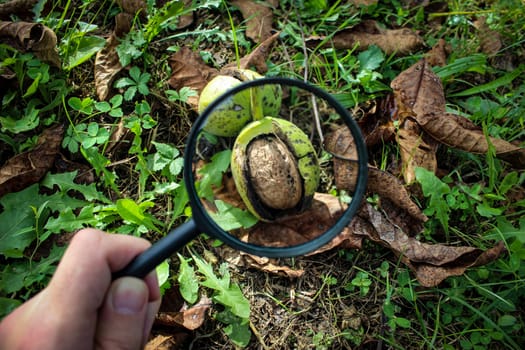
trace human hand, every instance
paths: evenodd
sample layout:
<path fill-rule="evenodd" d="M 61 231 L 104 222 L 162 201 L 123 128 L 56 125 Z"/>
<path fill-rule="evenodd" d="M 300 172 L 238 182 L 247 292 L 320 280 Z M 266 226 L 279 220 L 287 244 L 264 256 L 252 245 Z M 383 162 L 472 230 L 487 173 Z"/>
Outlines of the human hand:
<path fill-rule="evenodd" d="M 149 247 L 150 243 L 143 239 L 125 235 L 109 234 L 93 229 L 86 229 L 78 232 L 73 238 L 48 286 L 34 297 L 16 309 L 0 323 L 0 349 L 138 349 L 145 344 L 161 301 L 161 297 L 155 271 L 151 273 L 143 280 L 132 277 L 125 277 L 112 281 L 112 273 L 121 270 L 137 255 Z"/>

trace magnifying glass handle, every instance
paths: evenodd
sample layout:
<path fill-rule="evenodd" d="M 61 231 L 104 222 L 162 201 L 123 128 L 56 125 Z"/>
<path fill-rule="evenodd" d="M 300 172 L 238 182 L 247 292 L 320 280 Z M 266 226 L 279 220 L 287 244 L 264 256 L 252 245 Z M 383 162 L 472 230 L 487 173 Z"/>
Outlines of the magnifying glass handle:
<path fill-rule="evenodd" d="M 125 276 L 137 277 L 142 279 L 157 266 L 174 253 L 179 250 L 198 235 L 199 230 L 194 219 L 192 219 L 170 231 L 167 235 L 158 241 L 145 251 L 136 257 L 123 269 L 113 274 L 113 280 Z"/>

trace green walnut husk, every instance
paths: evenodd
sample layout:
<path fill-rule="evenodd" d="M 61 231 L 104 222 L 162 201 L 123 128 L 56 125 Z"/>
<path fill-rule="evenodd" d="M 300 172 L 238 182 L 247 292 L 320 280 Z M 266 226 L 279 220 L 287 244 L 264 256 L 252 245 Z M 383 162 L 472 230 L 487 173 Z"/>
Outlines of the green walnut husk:
<path fill-rule="evenodd" d="M 237 137 L 232 151 L 231 164 L 232 175 L 238 191 L 243 201 L 250 212 L 263 221 L 273 221 L 280 217 L 298 213 L 309 207 L 319 183 L 320 175 L 318 160 L 314 149 L 306 134 L 302 130 L 292 123 L 283 119 L 270 117 L 265 117 L 246 126 Z"/>
<path fill-rule="evenodd" d="M 248 123 L 252 120 L 250 108 L 251 103 L 250 91 L 244 90 L 229 97 L 214 110 L 207 119 L 204 130 L 216 136 L 231 137 L 237 135 L 240 130 Z M 203 112 L 212 102 L 229 89 L 233 88 L 241 83 L 238 79 L 228 76 L 220 75 L 213 78 L 205 87 L 202 91 L 199 99 L 198 110 L 199 114 Z"/>
<path fill-rule="evenodd" d="M 210 114 L 206 123 L 204 130 L 217 136 L 229 137 L 236 136 L 246 124 L 252 121 L 261 119 L 265 116 L 277 116 L 281 108 L 282 90 L 279 85 L 266 85 L 241 91 L 226 100 Z M 254 71 L 243 69 L 238 69 L 233 72 L 233 76 L 225 75 L 219 75 L 212 79 L 205 87 L 201 93 L 198 106 L 198 112 L 202 113 L 208 105 L 228 90 L 238 85 L 244 81 L 259 79 L 263 76 Z"/>

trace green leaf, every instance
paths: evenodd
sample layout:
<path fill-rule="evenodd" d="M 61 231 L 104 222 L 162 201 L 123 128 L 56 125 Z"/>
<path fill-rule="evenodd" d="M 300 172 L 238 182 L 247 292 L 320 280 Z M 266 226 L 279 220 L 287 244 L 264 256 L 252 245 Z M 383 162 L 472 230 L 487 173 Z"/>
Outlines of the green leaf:
<path fill-rule="evenodd" d="M 90 205 L 83 208 L 77 216 L 72 212 L 74 211 L 70 208 L 66 208 L 62 211 L 60 211 L 58 218 L 49 218 L 44 228 L 54 233 L 64 232 L 73 232 L 79 229 L 86 227 L 95 227 L 98 223 L 98 219 L 94 215 L 93 205 Z"/>
<path fill-rule="evenodd" d="M 160 287 L 161 287 L 167 282 L 168 282 L 170 271 L 169 260 L 167 259 L 160 264 L 156 267 L 156 272 L 158 280 L 159 286 Z"/>
<path fill-rule="evenodd" d="M 189 265 L 190 258 L 187 260 L 179 254 L 177 254 L 180 261 L 180 265 L 177 280 L 179 283 L 179 288 L 181 295 L 188 303 L 193 304 L 197 301 L 199 294 L 198 295 L 199 288 L 198 279 L 192 266 Z"/>
<path fill-rule="evenodd" d="M 65 59 L 65 65 L 64 69 L 69 70 L 83 63 L 89 59 L 104 47 L 106 43 L 106 39 L 96 36 L 82 36 L 78 42 L 76 47 L 72 53 L 69 53 Z"/>
<path fill-rule="evenodd" d="M 217 213 L 210 213 L 213 219 L 223 230 L 228 231 L 240 228 L 248 228 L 256 224 L 258 220 L 254 215 L 247 211 L 245 211 L 220 200 L 216 200 L 215 204 L 217 208 Z"/>
<path fill-rule="evenodd" d="M 358 54 L 358 60 L 360 64 L 360 71 L 366 71 L 364 70 L 372 71 L 380 67 L 381 64 L 384 60 L 384 55 L 380 48 L 375 45 L 371 45 L 368 49 Z"/>
<path fill-rule="evenodd" d="M 0 319 L 12 312 L 13 310 L 22 304 L 22 301 L 10 298 L 0 297 Z"/>
<path fill-rule="evenodd" d="M 0 231 L 0 254 L 9 257 L 21 257 L 24 250 L 36 239 L 35 224 L 35 213 L 33 208 L 38 208 L 46 202 L 47 197 L 38 194 L 38 185 L 35 184 L 19 192 L 10 193 L 0 198 L 0 203 L 3 207 L 3 211 L 0 215 L 0 227 L 3 227 Z"/>
<path fill-rule="evenodd" d="M 36 109 L 34 104 L 28 105 L 23 114 L 20 118 L 10 117 L 12 116 L 4 117 L 0 117 L 0 123 L 2 128 L 15 134 L 23 132 L 32 130 L 37 127 L 40 121 L 39 115 L 40 113 L 40 109 Z"/>
<path fill-rule="evenodd" d="M 41 182 L 42 186 L 52 189 L 56 185 L 60 190 L 60 191 L 65 193 L 69 191 L 73 190 L 77 192 L 83 196 L 86 200 L 90 201 L 94 201 L 94 200 L 109 204 L 111 201 L 107 198 L 97 189 L 95 184 L 91 184 L 87 185 L 75 183 L 75 179 L 77 174 L 77 170 L 73 172 L 56 174 L 50 174 L 49 172 Z"/>
<path fill-rule="evenodd" d="M 408 319 L 400 317 L 395 317 L 394 319 L 396 324 L 401 327 L 406 329 L 411 327 L 411 323 Z"/>
<path fill-rule="evenodd" d="M 124 95 L 124 99 L 127 101 L 131 101 L 134 97 L 137 91 L 137 87 L 135 86 L 131 86 L 125 91 Z"/>
<path fill-rule="evenodd" d="M 129 86 L 133 86 L 136 84 L 132 79 L 125 77 L 116 81 L 115 85 L 115 88 L 124 88 Z"/>
<path fill-rule="evenodd" d="M 225 333 L 235 345 L 242 347 L 246 347 L 249 343 L 251 338 L 251 332 L 248 323 L 234 322 L 225 327 L 224 330 Z"/>
<path fill-rule="evenodd" d="M 158 232 L 160 232 L 158 228 L 154 224 L 152 218 L 150 214 L 145 213 L 143 208 L 148 206 L 152 206 L 155 204 L 151 202 L 143 202 L 140 206 L 136 204 L 133 200 L 126 198 L 117 200 L 116 206 L 118 214 L 125 220 L 138 225 L 143 225 L 149 229 Z"/>
<path fill-rule="evenodd" d="M 516 317 L 515 317 L 511 315 L 502 315 L 498 320 L 498 325 L 501 327 L 508 327 L 512 326 L 517 323 L 515 322 L 517 321 Z"/>
<path fill-rule="evenodd" d="M 13 262 L 5 266 L 0 276 L 0 291 L 1 291 L 7 294 L 15 293 L 23 288 L 28 288 L 37 283 L 44 284 L 54 272 L 56 268 L 56 263 L 60 260 L 66 247 L 61 247 L 53 246 L 48 256 L 37 262 L 33 261 L 25 260 L 17 262 Z"/>
<path fill-rule="evenodd" d="M 198 268 L 199 272 L 203 274 L 206 279 L 200 284 L 216 291 L 213 297 L 213 299 L 226 307 L 235 315 L 243 319 L 248 319 L 250 314 L 250 306 L 249 301 L 245 298 L 237 284 L 230 284 L 230 276 L 226 273 L 220 278 L 214 274 L 212 266 L 204 261 L 201 257 L 192 254 L 193 259 Z"/>
<path fill-rule="evenodd" d="M 481 203 L 476 206 L 476 210 L 481 216 L 489 218 L 501 215 L 503 213 L 503 209 L 501 208 L 494 208 L 489 205 L 491 204 L 485 203 Z"/>
<path fill-rule="evenodd" d="M 444 196 L 450 192 L 450 187 L 439 179 L 434 173 L 424 168 L 419 167 L 415 169 L 416 180 L 421 184 L 423 193 L 425 196 L 430 198 L 427 208 L 424 212 L 428 215 L 435 215 L 442 225 L 445 231 L 448 232 L 448 225 L 450 208 Z"/>
<path fill-rule="evenodd" d="M 226 150 L 215 154 L 211 159 L 211 162 L 208 163 L 199 170 L 199 174 L 203 176 L 200 181 L 196 184 L 198 192 L 201 197 L 208 198 L 213 198 L 213 186 L 218 187 L 222 183 L 222 179 L 223 173 L 229 168 L 231 154 L 231 150 Z"/>
<path fill-rule="evenodd" d="M 520 65 L 518 68 L 511 71 L 501 77 L 494 80 L 488 83 L 476 86 L 472 88 L 455 93 L 447 95 L 453 97 L 460 97 L 473 95 L 482 93 L 488 91 L 494 91 L 498 88 L 503 86 L 505 87 L 510 85 L 514 79 L 521 76 L 523 71 L 525 71 L 525 65 Z"/>
<path fill-rule="evenodd" d="M 140 69 L 136 66 L 134 66 L 130 69 L 129 74 L 130 76 L 133 80 L 136 83 L 140 82 L 140 78 L 141 74 Z"/>
<path fill-rule="evenodd" d="M 111 109 L 111 105 L 107 102 L 105 101 L 101 101 L 103 102 L 96 102 L 95 104 L 95 108 L 99 111 L 105 113 L 109 112 Z"/>

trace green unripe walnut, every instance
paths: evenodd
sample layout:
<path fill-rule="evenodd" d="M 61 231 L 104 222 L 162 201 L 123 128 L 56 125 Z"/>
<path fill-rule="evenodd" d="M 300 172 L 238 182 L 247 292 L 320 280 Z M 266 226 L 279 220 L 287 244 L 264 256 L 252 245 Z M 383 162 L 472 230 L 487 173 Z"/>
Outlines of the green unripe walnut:
<path fill-rule="evenodd" d="M 247 89 L 229 97 L 218 106 L 209 116 L 204 127 L 204 130 L 217 136 L 231 137 L 237 135 L 240 130 L 252 119 L 250 108 L 250 93 Z M 202 113 L 206 108 L 210 104 L 222 94 L 241 83 L 238 79 L 228 76 L 220 75 L 213 78 L 205 87 L 202 91 L 199 99 L 198 112 Z"/>
<path fill-rule="evenodd" d="M 229 137 L 236 136 L 246 124 L 253 120 L 259 120 L 266 116 L 272 116 L 277 117 L 281 108 L 282 94 L 281 86 L 276 84 L 270 84 L 243 90 L 228 98 L 219 105 L 210 115 L 204 127 L 204 130 L 217 136 Z M 244 81 L 259 79 L 263 76 L 254 71 L 243 69 L 239 69 L 232 72 L 234 76 L 224 75 L 220 75 L 213 78 L 205 87 L 201 93 L 198 106 L 198 112 L 201 113 L 205 110 L 207 106 L 224 93 Z"/>
<path fill-rule="evenodd" d="M 249 124 L 243 129 L 237 138 L 232 151 L 231 166 L 232 174 L 238 191 L 243 201 L 249 210 L 260 219 L 267 221 L 272 221 L 283 216 L 298 213 L 309 207 L 319 183 L 320 174 L 318 161 L 315 151 L 306 134 L 299 128 L 291 122 L 278 118 L 266 117 Z"/>

